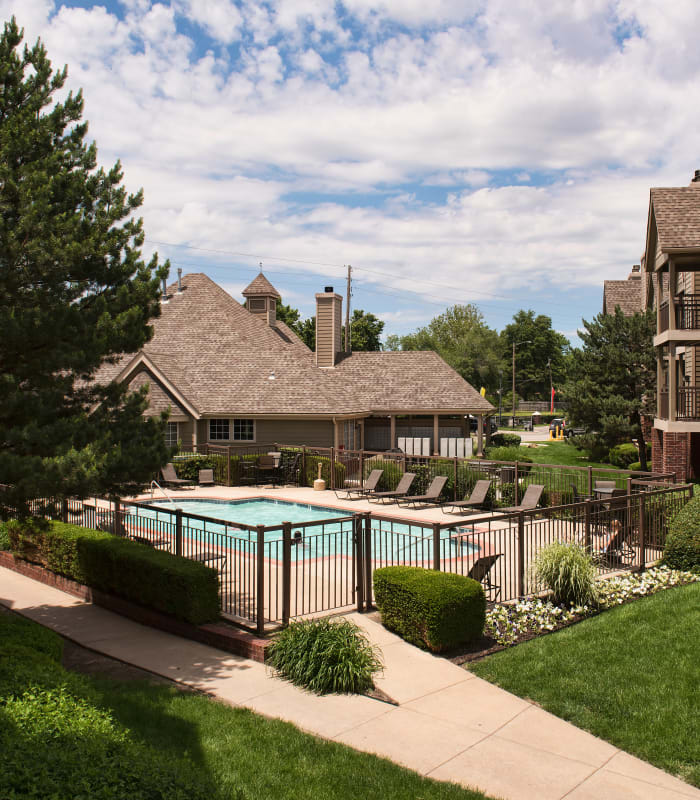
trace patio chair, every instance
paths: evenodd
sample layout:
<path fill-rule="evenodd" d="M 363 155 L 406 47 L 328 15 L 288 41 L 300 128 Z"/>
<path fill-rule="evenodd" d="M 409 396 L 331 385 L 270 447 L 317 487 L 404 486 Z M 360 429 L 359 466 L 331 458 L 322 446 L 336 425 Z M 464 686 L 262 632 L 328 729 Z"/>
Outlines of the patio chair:
<path fill-rule="evenodd" d="M 383 474 L 384 469 L 373 469 L 362 486 L 356 487 L 351 487 L 335 490 L 336 497 L 347 500 L 354 499 L 358 499 L 374 493 Z M 345 492 L 345 496 L 341 497 L 341 492 Z"/>
<path fill-rule="evenodd" d="M 447 482 L 448 478 L 444 476 L 437 476 L 432 481 L 425 494 L 412 496 L 406 496 L 397 500 L 399 506 L 406 507 L 410 505 L 415 508 L 420 505 L 436 505 L 441 504 L 440 496 L 444 487 Z"/>
<path fill-rule="evenodd" d="M 198 484 L 201 486 L 211 486 L 215 485 L 214 473 L 214 469 L 200 469 L 198 475 Z"/>
<path fill-rule="evenodd" d="M 279 463 L 279 457 L 272 454 L 263 454 L 258 457 L 256 464 L 256 483 L 260 483 L 264 477 L 265 481 L 269 480 L 272 486 L 279 486 L 281 474 Z"/>
<path fill-rule="evenodd" d="M 500 585 L 493 583 L 491 580 L 490 574 L 493 567 L 502 554 L 497 553 L 479 557 L 474 563 L 467 574 L 468 577 L 481 583 L 486 593 L 493 593 L 491 600 L 496 601 L 500 595 L 501 591 Z"/>
<path fill-rule="evenodd" d="M 544 485 L 530 484 L 527 488 L 525 493 L 519 505 L 515 506 L 501 508 L 497 510 L 502 513 L 510 513 L 535 509 L 539 502 L 541 496 L 544 489 Z"/>
<path fill-rule="evenodd" d="M 631 565 L 635 559 L 635 550 L 628 540 L 630 531 L 629 527 L 625 525 L 618 519 L 613 519 L 610 523 L 608 529 L 601 533 L 595 534 L 599 540 L 599 544 L 593 548 L 592 556 L 595 561 L 609 565 Z"/>
<path fill-rule="evenodd" d="M 594 499 L 594 495 L 583 494 L 579 493 L 576 483 L 571 484 L 572 496 L 572 503 L 578 503 Z"/>
<path fill-rule="evenodd" d="M 472 511 L 476 509 L 482 508 L 486 505 L 488 493 L 493 481 L 486 479 L 482 479 L 477 481 L 469 497 L 460 501 L 450 502 L 445 504 L 442 509 L 444 513 L 462 513 Z M 451 511 L 447 510 L 450 507 Z"/>
<path fill-rule="evenodd" d="M 302 452 L 290 454 L 283 452 L 281 457 L 280 466 L 281 479 L 284 484 L 294 484 L 299 485 L 300 479 Z"/>
<path fill-rule="evenodd" d="M 178 478 L 173 464 L 170 462 L 161 468 L 161 474 L 165 485 L 173 488 L 184 487 L 192 487 L 192 482 L 185 479 Z"/>
<path fill-rule="evenodd" d="M 392 502 L 406 496 L 413 482 L 416 477 L 415 473 L 406 472 L 402 477 L 395 491 L 391 491 L 375 492 L 367 497 L 370 502 L 375 501 L 383 503 L 386 501 Z"/>

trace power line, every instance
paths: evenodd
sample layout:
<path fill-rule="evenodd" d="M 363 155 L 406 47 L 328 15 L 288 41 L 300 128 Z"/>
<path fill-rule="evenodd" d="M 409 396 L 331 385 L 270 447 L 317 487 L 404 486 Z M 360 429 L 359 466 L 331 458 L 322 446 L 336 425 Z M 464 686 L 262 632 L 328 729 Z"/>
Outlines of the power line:
<path fill-rule="evenodd" d="M 258 259 L 268 262 L 284 262 L 306 264 L 317 266 L 331 267 L 345 270 L 345 265 L 332 262 L 315 261 L 307 259 L 288 258 L 284 256 L 265 256 L 258 254 L 209 248 L 203 248 L 189 245 L 145 239 L 149 243 L 163 246 L 183 248 L 198 251 L 226 255 L 240 256 Z M 380 270 L 372 269 L 365 267 L 354 267 L 353 269 L 368 273 L 398 280 L 409 280 L 406 276 Z M 463 291 L 465 287 L 459 287 L 425 279 L 421 279 L 421 283 L 455 291 Z M 473 293 L 510 302 L 510 298 L 480 290 L 472 289 Z"/>

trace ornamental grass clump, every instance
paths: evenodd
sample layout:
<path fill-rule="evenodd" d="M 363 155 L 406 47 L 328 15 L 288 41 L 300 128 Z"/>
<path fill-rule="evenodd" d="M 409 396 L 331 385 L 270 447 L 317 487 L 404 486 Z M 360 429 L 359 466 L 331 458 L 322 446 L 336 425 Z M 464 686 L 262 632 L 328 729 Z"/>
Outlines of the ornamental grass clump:
<path fill-rule="evenodd" d="M 339 693 L 364 693 L 374 687 L 373 676 L 383 668 L 378 653 L 356 625 L 347 620 L 308 620 L 292 623 L 279 634 L 267 651 L 267 661 L 280 675 L 296 685 L 306 688 L 318 694 Z"/>
<path fill-rule="evenodd" d="M 574 544 L 556 542 L 542 549 L 537 556 L 534 567 L 535 577 L 552 592 L 552 598 L 555 603 L 563 605 L 596 605 L 598 597 L 596 582 L 596 568 L 591 558 L 582 547 Z"/>

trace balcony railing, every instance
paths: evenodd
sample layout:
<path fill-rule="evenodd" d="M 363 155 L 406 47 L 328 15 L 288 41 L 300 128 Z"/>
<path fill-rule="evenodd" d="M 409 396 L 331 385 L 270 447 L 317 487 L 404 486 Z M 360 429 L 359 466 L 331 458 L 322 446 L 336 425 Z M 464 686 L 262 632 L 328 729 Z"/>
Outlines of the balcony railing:
<path fill-rule="evenodd" d="M 663 333 L 669 329 L 669 306 L 668 301 L 663 301 L 660 307 L 659 322 L 659 333 Z"/>
<path fill-rule="evenodd" d="M 676 301 L 676 328 L 684 330 L 696 330 L 700 329 L 700 295 L 684 295 Z"/>
<path fill-rule="evenodd" d="M 676 419 L 680 420 L 700 420 L 700 387 L 684 386 L 678 390 Z"/>

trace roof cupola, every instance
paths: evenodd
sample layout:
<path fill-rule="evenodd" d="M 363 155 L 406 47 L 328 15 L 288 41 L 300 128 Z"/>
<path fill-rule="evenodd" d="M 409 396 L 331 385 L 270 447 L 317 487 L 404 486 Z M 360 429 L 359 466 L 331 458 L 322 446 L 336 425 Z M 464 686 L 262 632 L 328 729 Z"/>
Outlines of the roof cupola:
<path fill-rule="evenodd" d="M 261 264 L 261 271 L 248 286 L 243 290 L 242 295 L 246 298 L 245 305 L 246 309 L 253 314 L 264 319 L 270 327 L 276 326 L 276 299 L 282 297 L 263 274 Z"/>

